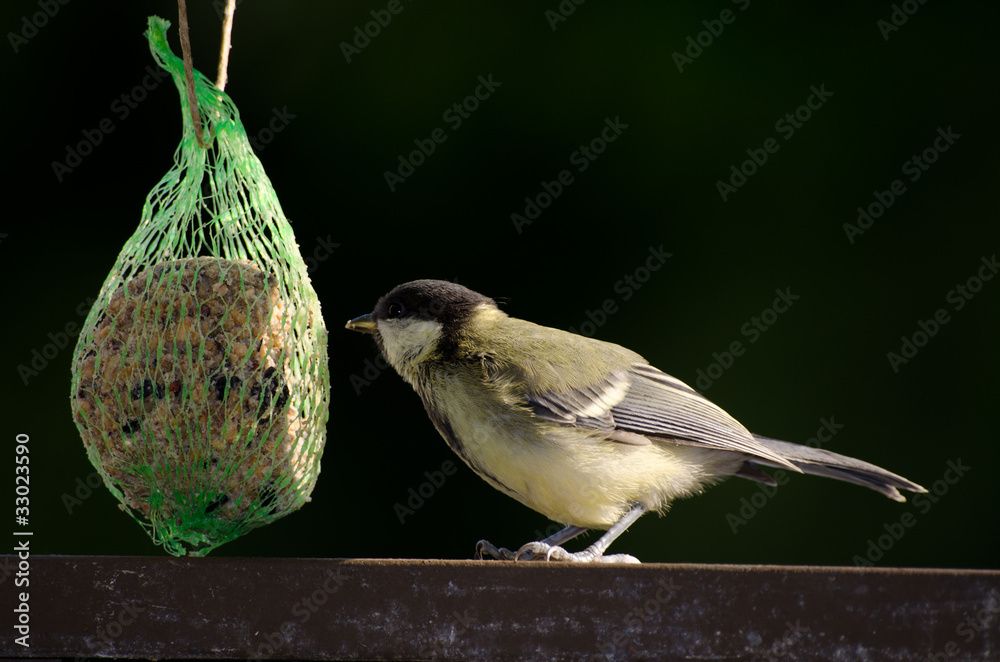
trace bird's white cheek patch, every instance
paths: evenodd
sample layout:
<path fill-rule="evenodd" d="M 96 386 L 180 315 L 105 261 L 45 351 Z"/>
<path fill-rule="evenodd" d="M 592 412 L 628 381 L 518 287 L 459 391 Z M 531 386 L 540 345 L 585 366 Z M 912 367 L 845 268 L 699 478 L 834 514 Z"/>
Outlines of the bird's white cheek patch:
<path fill-rule="evenodd" d="M 430 320 L 418 320 L 403 324 L 391 321 L 385 321 L 378 323 L 388 361 L 397 369 L 409 367 L 425 358 L 435 347 L 442 334 L 442 327 L 440 323 Z"/>

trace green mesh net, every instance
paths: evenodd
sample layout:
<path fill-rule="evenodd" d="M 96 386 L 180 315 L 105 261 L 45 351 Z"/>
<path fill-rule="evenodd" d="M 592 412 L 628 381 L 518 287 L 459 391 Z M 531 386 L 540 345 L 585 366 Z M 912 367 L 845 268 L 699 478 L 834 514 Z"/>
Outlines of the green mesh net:
<path fill-rule="evenodd" d="M 92 462 L 124 508 L 170 553 L 200 555 L 291 512 L 308 500 L 319 473 L 329 406 L 327 334 L 318 302 L 292 231 L 259 160 L 254 156 L 234 103 L 201 74 L 194 71 L 196 95 L 206 146 L 198 146 L 189 109 L 182 60 L 171 52 L 166 39 L 167 21 L 151 16 L 147 34 L 154 59 L 172 75 L 180 93 L 184 132 L 171 169 L 147 196 L 138 230 L 125 244 L 84 324 L 73 356 L 71 401 L 74 418 Z"/>

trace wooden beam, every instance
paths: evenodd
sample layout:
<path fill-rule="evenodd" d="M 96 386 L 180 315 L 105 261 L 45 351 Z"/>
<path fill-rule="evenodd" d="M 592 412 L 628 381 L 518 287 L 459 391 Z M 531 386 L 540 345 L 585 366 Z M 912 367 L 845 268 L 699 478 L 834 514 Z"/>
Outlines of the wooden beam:
<path fill-rule="evenodd" d="M 639 566 L 408 560 L 32 556 L 28 562 L 29 588 L 14 587 L 18 557 L 0 557 L 6 634 L 1 641 L 0 656 L 39 657 L 206 658 L 394 660 L 622 660 L 639 658 L 665 660 L 987 660 L 1000 656 L 1000 571 L 865 568 L 646 564 Z M 15 643 L 20 593 L 27 591 L 30 649 Z"/>

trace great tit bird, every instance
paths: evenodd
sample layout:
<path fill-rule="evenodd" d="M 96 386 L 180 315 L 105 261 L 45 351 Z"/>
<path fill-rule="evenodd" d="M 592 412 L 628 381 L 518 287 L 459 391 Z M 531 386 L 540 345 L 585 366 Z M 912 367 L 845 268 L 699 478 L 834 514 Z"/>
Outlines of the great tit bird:
<path fill-rule="evenodd" d="M 614 539 L 647 510 L 664 510 L 672 500 L 699 492 L 705 487 L 731 475 L 775 485 L 761 465 L 824 476 L 868 487 L 898 501 L 906 501 L 897 489 L 926 492 L 921 486 L 869 463 L 823 450 L 753 435 L 731 416 L 683 382 L 651 366 L 642 356 L 618 345 L 535 324 L 508 316 L 489 298 L 460 285 L 440 280 L 418 280 L 400 285 L 380 299 L 372 313 L 349 321 L 346 328 L 372 334 L 386 361 L 419 393 L 430 419 L 453 451 L 488 484 L 566 527 L 544 540 L 527 543 L 514 552 L 479 541 L 477 558 L 485 553 L 498 558 L 617 562 L 639 562 L 628 554 L 603 554 Z M 558 546 L 591 528 L 608 531 L 584 551 L 571 553 Z"/>

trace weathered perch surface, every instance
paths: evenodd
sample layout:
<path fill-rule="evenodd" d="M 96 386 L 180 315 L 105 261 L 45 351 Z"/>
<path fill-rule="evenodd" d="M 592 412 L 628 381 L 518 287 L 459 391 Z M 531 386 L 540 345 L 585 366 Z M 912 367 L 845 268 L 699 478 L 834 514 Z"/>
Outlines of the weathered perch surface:
<path fill-rule="evenodd" d="M 637 659 L 676 660 L 983 660 L 1000 658 L 1000 571 L 814 567 L 696 565 L 586 566 L 562 564 L 400 560 L 31 556 L 29 588 L 14 587 L 17 557 L 0 557 L 7 632 L 0 644 L 0 655 L 27 657 L 215 658 L 397 660 L 614 660 Z M 12 630 L 23 590 L 29 592 L 30 649 L 17 644 Z"/>

